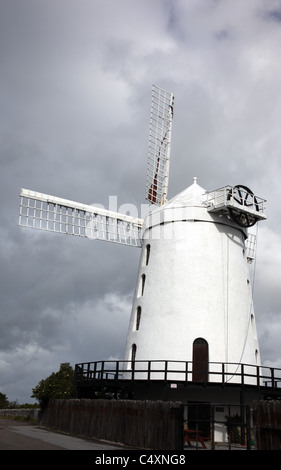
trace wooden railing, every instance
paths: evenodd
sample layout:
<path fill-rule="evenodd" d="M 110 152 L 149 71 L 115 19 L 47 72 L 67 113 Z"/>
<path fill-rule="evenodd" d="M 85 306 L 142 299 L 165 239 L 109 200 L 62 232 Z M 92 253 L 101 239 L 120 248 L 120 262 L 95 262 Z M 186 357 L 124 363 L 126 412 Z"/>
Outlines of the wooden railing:
<path fill-rule="evenodd" d="M 181 361 L 155 360 L 153 361 L 99 361 L 76 364 L 75 369 L 75 378 L 77 384 L 95 380 L 128 380 L 132 381 L 139 380 L 157 380 L 173 382 L 195 382 L 194 377 L 197 377 L 196 382 L 228 384 L 253 385 L 259 387 L 281 388 L 281 369 L 248 364 L 210 362 L 207 364 L 198 364 L 188 361 Z M 194 374 L 195 370 L 200 370 L 200 374 Z"/>

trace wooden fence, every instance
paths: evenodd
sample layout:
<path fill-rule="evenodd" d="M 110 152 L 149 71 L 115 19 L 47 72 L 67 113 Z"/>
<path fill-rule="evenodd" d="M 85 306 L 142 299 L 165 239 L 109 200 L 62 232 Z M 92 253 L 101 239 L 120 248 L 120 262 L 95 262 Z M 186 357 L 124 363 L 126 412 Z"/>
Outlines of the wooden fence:
<path fill-rule="evenodd" d="M 281 450 L 281 401 L 262 401 L 255 402 L 253 408 L 253 420 L 256 448 L 258 450 Z"/>
<path fill-rule="evenodd" d="M 72 400 L 53 400 L 41 414 L 40 425 L 52 429 L 85 438 L 95 438 L 139 448 L 165 450 L 180 450 L 183 442 L 183 434 L 182 407 L 180 403 L 174 402 L 148 401 L 88 399 L 74 399 Z"/>

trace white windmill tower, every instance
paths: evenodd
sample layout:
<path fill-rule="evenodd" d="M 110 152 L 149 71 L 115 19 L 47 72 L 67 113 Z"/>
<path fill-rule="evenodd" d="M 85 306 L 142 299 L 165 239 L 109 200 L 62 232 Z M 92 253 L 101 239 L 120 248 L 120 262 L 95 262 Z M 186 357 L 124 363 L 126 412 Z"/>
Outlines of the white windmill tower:
<path fill-rule="evenodd" d="M 147 368 L 145 361 L 175 361 L 177 371 L 182 361 L 193 361 L 194 380 L 201 380 L 201 375 L 209 372 L 208 364 L 217 362 L 234 363 L 260 364 L 259 349 L 252 300 L 251 288 L 247 262 L 253 258 L 247 246 L 249 240 L 248 229 L 258 221 L 266 218 L 264 211 L 264 200 L 255 196 L 246 186 L 228 186 L 208 192 L 198 185 L 195 177 L 192 185 L 169 201 L 167 199 L 174 97 L 157 86 L 153 86 L 151 112 L 146 197 L 156 208 L 144 220 L 126 215 L 24 189 L 19 193 L 21 198 L 19 224 L 23 226 L 123 244 L 141 248 L 140 262 L 127 339 L 125 358 L 129 369 L 137 362 L 140 369 Z"/>

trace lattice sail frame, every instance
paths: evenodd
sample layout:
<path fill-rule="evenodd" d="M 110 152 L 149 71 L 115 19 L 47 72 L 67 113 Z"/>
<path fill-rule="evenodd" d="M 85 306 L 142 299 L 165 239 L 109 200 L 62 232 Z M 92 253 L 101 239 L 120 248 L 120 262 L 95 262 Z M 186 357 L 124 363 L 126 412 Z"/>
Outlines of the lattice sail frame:
<path fill-rule="evenodd" d="M 161 205 L 167 202 L 170 155 L 171 138 L 173 114 L 174 98 L 173 94 L 166 91 L 153 84 L 152 93 L 152 97 L 150 123 L 148 158 L 146 184 L 146 199 L 152 203 L 157 205 Z"/>
<path fill-rule="evenodd" d="M 21 189 L 20 194 L 20 204 L 19 225 L 25 227 L 65 234 L 118 243 L 137 247 L 141 247 L 141 231 L 143 223 L 143 219 L 137 218 L 103 209 L 95 206 L 87 205 L 29 190 Z"/>
<path fill-rule="evenodd" d="M 250 263 L 252 263 L 255 258 L 256 254 L 256 235 L 254 234 L 249 233 L 245 243 L 247 260 Z"/>

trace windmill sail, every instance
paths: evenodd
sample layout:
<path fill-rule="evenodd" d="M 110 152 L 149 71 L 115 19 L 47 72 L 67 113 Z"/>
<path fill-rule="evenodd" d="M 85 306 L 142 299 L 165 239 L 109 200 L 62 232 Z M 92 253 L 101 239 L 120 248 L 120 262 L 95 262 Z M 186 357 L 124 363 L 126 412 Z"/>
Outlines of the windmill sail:
<path fill-rule="evenodd" d="M 20 194 L 20 204 L 19 225 L 25 227 L 84 237 L 123 244 L 137 247 L 141 247 L 141 230 L 143 223 L 143 219 L 137 218 L 103 209 L 95 206 L 87 205 L 25 189 L 21 189 Z"/>
<path fill-rule="evenodd" d="M 172 93 L 169 93 L 153 84 L 151 109 L 148 157 L 146 188 L 146 199 L 152 203 L 157 205 L 161 205 L 167 201 L 170 154 L 171 137 L 173 114 L 174 97 Z"/>

